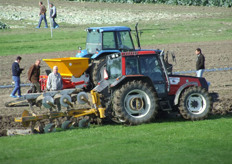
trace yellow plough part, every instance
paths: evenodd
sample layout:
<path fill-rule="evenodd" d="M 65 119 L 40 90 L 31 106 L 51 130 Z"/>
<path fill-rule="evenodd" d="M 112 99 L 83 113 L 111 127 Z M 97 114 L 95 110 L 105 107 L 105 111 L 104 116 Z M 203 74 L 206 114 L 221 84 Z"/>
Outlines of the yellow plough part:
<path fill-rule="evenodd" d="M 91 93 L 92 98 L 93 108 L 79 109 L 73 109 L 69 110 L 66 112 L 51 112 L 50 114 L 46 115 L 42 115 L 30 116 L 28 111 L 26 110 L 22 113 L 22 117 L 19 117 L 15 118 L 15 122 L 20 122 L 22 123 L 24 127 L 28 127 L 30 124 L 30 122 L 34 122 L 39 121 L 46 119 L 53 119 L 61 117 L 73 117 L 77 118 L 83 116 L 94 114 L 97 117 L 101 118 L 105 118 L 105 108 L 104 108 L 101 106 L 100 97 L 98 93 L 92 90 Z"/>
<path fill-rule="evenodd" d="M 59 58 L 47 59 L 43 59 L 43 61 L 45 61 L 52 70 L 54 66 L 57 66 L 61 75 L 62 76 L 69 77 L 73 76 L 77 78 L 81 76 L 88 68 L 89 66 L 89 58 L 83 58 L 71 57 L 68 57 L 64 58 Z"/>

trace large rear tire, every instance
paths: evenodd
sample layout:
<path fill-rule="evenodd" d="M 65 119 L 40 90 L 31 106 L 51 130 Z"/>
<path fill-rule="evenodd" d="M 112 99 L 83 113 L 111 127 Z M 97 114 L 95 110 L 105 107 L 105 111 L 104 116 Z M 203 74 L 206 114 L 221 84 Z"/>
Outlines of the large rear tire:
<path fill-rule="evenodd" d="M 98 83 L 98 82 L 104 79 L 104 75 L 103 75 L 106 63 L 106 57 L 103 57 L 98 60 L 95 60 L 92 65 L 91 72 L 90 70 L 91 77 L 90 75 L 91 79 L 91 80 L 95 87 Z"/>
<path fill-rule="evenodd" d="M 143 83 L 142 81 L 131 81 L 123 85 L 118 89 L 114 92 L 113 101 L 113 110 L 115 114 L 115 117 L 122 122 L 128 124 L 136 125 L 144 123 L 149 122 L 154 118 L 158 110 L 158 107 L 157 96 L 152 87 L 149 87 L 147 83 Z"/>
<path fill-rule="evenodd" d="M 201 120 L 207 117 L 210 112 L 212 109 L 212 99 L 211 97 L 206 90 L 200 87 L 191 87 L 187 89 L 186 89 L 182 95 L 180 99 L 179 108 L 180 114 L 181 114 L 183 118 L 187 119 L 196 120 Z"/>

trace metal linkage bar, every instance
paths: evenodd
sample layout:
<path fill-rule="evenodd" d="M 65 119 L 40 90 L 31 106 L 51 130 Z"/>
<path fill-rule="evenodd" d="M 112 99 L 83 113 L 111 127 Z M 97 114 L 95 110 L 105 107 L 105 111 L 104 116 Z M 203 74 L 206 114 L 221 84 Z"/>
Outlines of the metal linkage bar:
<path fill-rule="evenodd" d="M 226 67 L 224 68 L 219 68 L 205 69 L 204 72 L 210 72 L 223 71 L 227 71 L 232 70 L 232 67 Z M 193 70 L 189 70 L 191 71 L 185 71 L 173 72 L 173 74 L 185 74 L 194 73 L 197 71 Z"/>
<path fill-rule="evenodd" d="M 13 88 L 15 86 L 13 85 L 0 85 L 0 88 Z M 25 84 L 20 84 L 21 87 L 27 87 L 31 85 L 32 84 L 29 83 Z"/>

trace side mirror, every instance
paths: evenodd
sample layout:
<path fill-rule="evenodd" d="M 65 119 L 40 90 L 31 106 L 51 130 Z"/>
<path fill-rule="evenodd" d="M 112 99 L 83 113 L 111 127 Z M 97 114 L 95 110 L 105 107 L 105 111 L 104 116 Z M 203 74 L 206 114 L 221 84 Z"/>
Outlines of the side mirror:
<path fill-rule="evenodd" d="M 108 78 L 108 74 L 105 68 L 104 70 L 104 74 L 103 75 L 105 80 L 108 80 L 109 76 Z"/>
<path fill-rule="evenodd" d="M 81 47 L 78 47 L 78 53 L 81 53 L 82 49 Z"/>
<path fill-rule="evenodd" d="M 174 52 L 171 53 L 173 62 L 177 63 L 176 62 L 176 58 Z"/>

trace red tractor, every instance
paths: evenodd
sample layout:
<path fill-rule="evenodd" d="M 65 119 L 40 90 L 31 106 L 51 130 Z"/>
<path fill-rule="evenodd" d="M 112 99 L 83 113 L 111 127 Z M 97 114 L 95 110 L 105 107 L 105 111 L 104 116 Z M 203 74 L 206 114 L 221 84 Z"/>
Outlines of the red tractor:
<path fill-rule="evenodd" d="M 164 61 L 164 55 L 163 51 L 157 50 L 141 50 L 139 51 L 117 53 L 107 56 L 106 68 L 104 71 L 104 80 L 100 81 L 98 85 L 94 89 L 102 94 L 105 100 L 107 109 L 108 117 L 117 122 L 122 122 L 128 124 L 135 124 L 133 125 L 149 122 L 154 118 L 159 111 L 173 111 L 178 110 L 184 119 L 199 120 L 206 118 L 212 108 L 212 99 L 208 92 L 208 85 L 205 79 L 191 76 L 175 75 L 167 71 L 168 61 Z"/>

